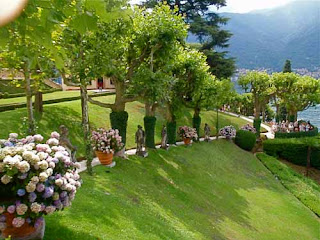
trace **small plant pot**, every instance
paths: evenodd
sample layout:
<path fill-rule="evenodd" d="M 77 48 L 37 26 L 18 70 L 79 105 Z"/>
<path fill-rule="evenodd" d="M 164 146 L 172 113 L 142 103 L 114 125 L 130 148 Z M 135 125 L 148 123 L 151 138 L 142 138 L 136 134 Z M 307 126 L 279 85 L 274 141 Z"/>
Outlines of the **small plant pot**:
<path fill-rule="evenodd" d="M 44 236 L 45 228 L 45 223 L 43 219 L 43 223 L 36 227 L 29 225 L 26 221 L 21 227 L 17 228 L 12 225 L 12 220 L 14 219 L 15 215 L 13 214 L 5 213 L 6 219 L 6 227 L 2 232 L 0 236 L 0 238 L 6 238 L 10 236 L 11 236 L 10 240 L 42 240 Z"/>
<path fill-rule="evenodd" d="M 111 165 L 112 163 L 113 157 L 113 153 L 105 153 L 98 151 L 95 152 L 99 160 L 102 165 Z"/>
<path fill-rule="evenodd" d="M 191 139 L 189 138 L 183 138 L 184 144 L 186 145 L 190 145 L 191 143 Z"/>

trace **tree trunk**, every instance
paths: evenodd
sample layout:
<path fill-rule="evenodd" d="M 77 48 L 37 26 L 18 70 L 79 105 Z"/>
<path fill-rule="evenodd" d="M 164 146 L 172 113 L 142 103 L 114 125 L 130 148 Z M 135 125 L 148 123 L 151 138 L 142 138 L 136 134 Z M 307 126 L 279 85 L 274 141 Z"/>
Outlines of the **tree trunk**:
<path fill-rule="evenodd" d="M 176 140 L 177 130 L 176 121 L 172 107 L 168 102 L 167 105 L 167 117 L 166 115 L 167 121 L 167 125 L 168 143 L 171 144 L 176 144 Z"/>
<path fill-rule="evenodd" d="M 216 139 L 220 138 L 219 137 L 219 109 L 217 106 L 216 115 L 217 119 L 216 120 Z"/>
<path fill-rule="evenodd" d="M 43 96 L 42 92 L 37 91 L 35 95 L 35 100 L 34 107 L 36 112 L 42 114 L 43 112 Z"/>
<path fill-rule="evenodd" d="M 92 151 L 90 141 L 90 131 L 89 120 L 88 103 L 88 99 L 87 86 L 86 84 L 82 82 L 80 88 L 81 94 L 81 98 L 82 118 L 82 124 L 84 136 L 84 141 L 86 153 L 87 165 L 87 169 L 90 175 L 91 173 L 92 175 Z"/>
<path fill-rule="evenodd" d="M 29 70 L 25 69 L 24 73 L 25 79 L 25 84 L 26 102 L 27 109 L 28 125 L 28 134 L 34 135 L 35 133 L 35 124 L 33 112 L 32 99 L 31 83 Z"/>
<path fill-rule="evenodd" d="M 201 109 L 199 107 L 195 107 L 194 111 L 193 122 L 193 128 L 195 128 L 197 132 L 198 136 L 198 139 L 195 140 L 199 141 L 200 137 L 200 133 L 201 121 L 200 113 Z"/>

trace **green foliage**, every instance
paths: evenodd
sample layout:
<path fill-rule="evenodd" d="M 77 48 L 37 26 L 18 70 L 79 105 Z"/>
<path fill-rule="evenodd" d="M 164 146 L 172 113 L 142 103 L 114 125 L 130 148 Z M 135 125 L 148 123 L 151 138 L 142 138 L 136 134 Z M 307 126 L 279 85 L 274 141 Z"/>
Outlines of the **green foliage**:
<path fill-rule="evenodd" d="M 177 124 L 174 120 L 174 122 L 167 122 L 167 130 L 168 140 L 168 144 L 176 144 L 177 130 Z"/>
<path fill-rule="evenodd" d="M 192 120 L 193 120 L 193 126 L 192 124 L 193 128 L 197 129 L 196 130 L 199 138 L 200 138 L 200 131 L 201 123 L 201 119 L 200 115 L 199 117 L 195 117 L 195 115 Z"/>
<path fill-rule="evenodd" d="M 254 148 L 256 141 L 256 135 L 250 131 L 240 130 L 238 130 L 236 134 L 235 141 L 236 144 L 241 148 L 245 150 L 250 151 Z"/>
<path fill-rule="evenodd" d="M 275 138 L 299 138 L 310 137 L 314 137 L 318 135 L 318 129 L 316 126 L 314 129 L 307 132 L 292 132 L 288 133 L 276 132 L 275 134 Z"/>
<path fill-rule="evenodd" d="M 263 142 L 263 148 L 265 153 L 272 156 L 276 156 L 287 160 L 295 164 L 303 166 L 307 166 L 307 157 L 308 147 L 310 144 L 303 139 L 297 139 L 293 138 L 291 139 L 281 139 L 267 140 Z M 311 166 L 320 169 L 320 147 L 313 145 L 311 155 Z M 319 138 L 310 139 L 315 142 L 319 142 Z"/>
<path fill-rule="evenodd" d="M 288 190 L 320 218 L 320 207 L 319 203 L 320 191 L 320 187 L 317 183 L 310 179 L 296 172 L 288 166 L 285 165 L 275 158 L 263 153 L 258 153 L 257 156 L 266 167 L 275 175 Z"/>
<path fill-rule="evenodd" d="M 292 71 L 291 65 L 291 61 L 290 60 L 286 60 L 283 70 L 283 73 L 291 73 Z"/>
<path fill-rule="evenodd" d="M 123 112 L 111 112 L 110 115 L 110 120 L 112 129 L 118 129 L 120 134 L 122 138 L 122 142 L 123 142 L 125 146 L 126 142 L 127 125 L 128 119 L 128 113 L 125 111 L 121 111 Z"/>
<path fill-rule="evenodd" d="M 144 119 L 144 123 L 146 138 L 146 147 L 151 148 L 155 148 L 155 133 L 156 119 L 157 121 L 156 117 L 145 116 Z"/>
<path fill-rule="evenodd" d="M 257 132 L 256 131 L 256 136 L 259 137 L 260 136 L 261 124 L 262 120 L 260 119 L 254 119 L 254 121 L 253 125 Z"/>

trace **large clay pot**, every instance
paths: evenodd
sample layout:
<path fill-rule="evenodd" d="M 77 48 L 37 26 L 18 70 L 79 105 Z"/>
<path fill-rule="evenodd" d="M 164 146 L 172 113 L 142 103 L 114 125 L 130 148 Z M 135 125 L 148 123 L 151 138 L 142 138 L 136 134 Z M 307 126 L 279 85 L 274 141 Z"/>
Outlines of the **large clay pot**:
<path fill-rule="evenodd" d="M 16 217 L 12 214 L 6 213 L 3 214 L 6 216 L 6 227 L 2 232 L 0 238 L 6 238 L 10 236 L 11 236 L 11 240 L 42 240 L 44 236 L 45 228 L 45 224 L 44 219 L 42 224 L 41 224 L 36 228 L 30 225 L 26 222 L 25 224 L 18 228 L 12 226 L 12 220 Z"/>
<path fill-rule="evenodd" d="M 189 138 L 183 138 L 184 144 L 186 145 L 190 145 L 191 143 L 191 139 Z"/>
<path fill-rule="evenodd" d="M 113 153 L 105 153 L 98 151 L 95 152 L 99 160 L 102 165 L 111 165 L 112 163 L 113 157 Z"/>

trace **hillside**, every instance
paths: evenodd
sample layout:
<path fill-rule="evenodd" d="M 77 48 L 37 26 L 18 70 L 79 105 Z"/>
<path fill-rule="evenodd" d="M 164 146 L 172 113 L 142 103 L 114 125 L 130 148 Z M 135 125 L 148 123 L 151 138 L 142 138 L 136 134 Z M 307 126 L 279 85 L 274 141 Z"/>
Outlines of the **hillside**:
<path fill-rule="evenodd" d="M 311 70 L 315 67 L 320 67 L 320 1 L 307 0 L 292 2 L 284 6 L 269 10 L 264 10 L 256 11 L 244 14 L 230 13 L 222 13 L 223 16 L 231 18 L 225 28 L 234 34 L 230 41 L 230 55 L 236 58 L 238 68 L 256 69 L 259 68 L 270 68 L 274 70 L 281 70 L 286 59 L 291 59 L 294 68 L 307 68 Z M 192 42 L 196 39 L 192 37 L 188 40 Z"/>
<path fill-rule="evenodd" d="M 144 159 L 133 156 L 128 160 L 117 159 L 117 167 L 107 171 L 105 167 L 101 166 L 94 168 L 96 174 L 92 177 L 83 172 L 82 176 L 84 183 L 78 192 L 76 198 L 71 207 L 61 212 L 46 217 L 46 231 L 45 240 L 69 239 L 76 240 L 106 239 L 111 240 L 127 239 L 152 240 L 168 239 L 199 240 L 228 240 L 232 239 L 243 240 L 319 240 L 319 219 L 308 209 L 284 188 L 264 166 L 250 153 L 245 152 L 226 140 L 207 143 L 195 144 L 191 147 L 172 147 L 169 151 L 161 150 L 150 152 L 150 156 Z"/>

